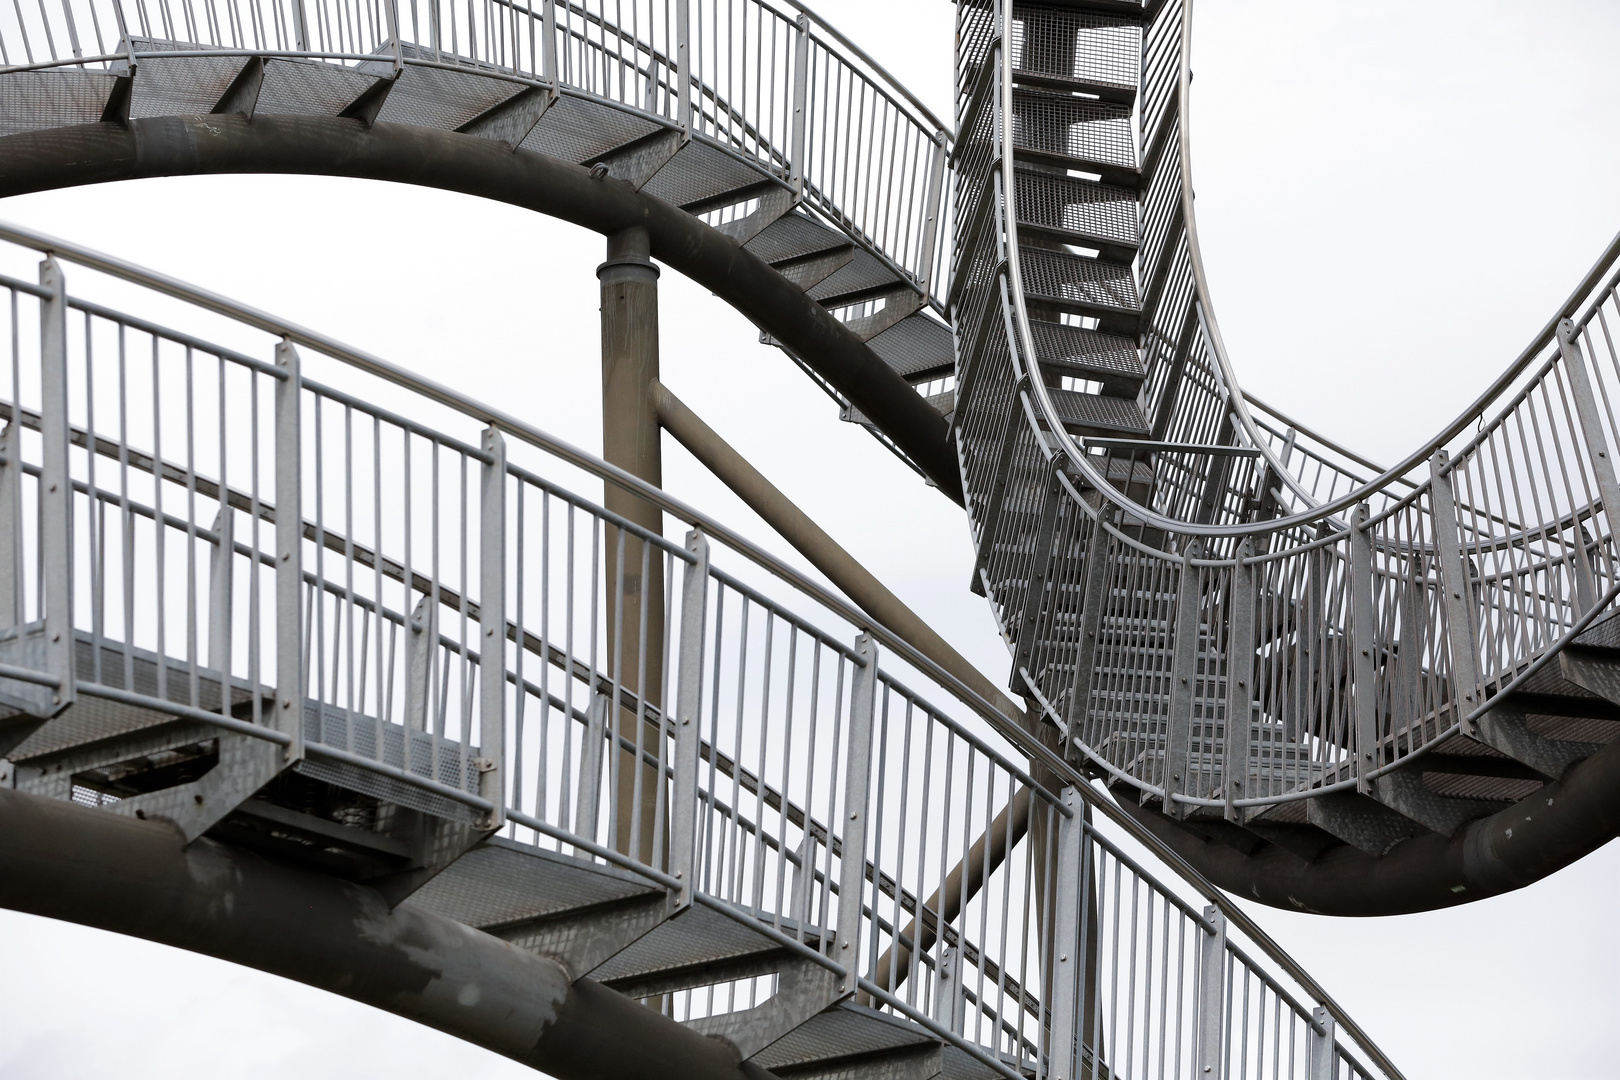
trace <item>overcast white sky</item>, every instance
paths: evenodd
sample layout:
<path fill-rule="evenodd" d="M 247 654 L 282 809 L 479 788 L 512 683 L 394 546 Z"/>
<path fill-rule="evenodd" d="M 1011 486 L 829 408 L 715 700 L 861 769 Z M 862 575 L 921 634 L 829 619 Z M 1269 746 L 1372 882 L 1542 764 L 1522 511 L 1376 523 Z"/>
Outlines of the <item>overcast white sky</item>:
<path fill-rule="evenodd" d="M 1382 461 L 1397 457 L 1453 414 L 1520 351 L 1620 225 L 1620 6 L 1608 0 L 1501 3 L 1494 0 L 1199 0 L 1195 28 L 1194 161 L 1202 242 L 1222 332 L 1245 387 L 1323 431 Z M 378 184 L 291 178 L 203 178 L 119 185 L 0 201 L 0 216 L 137 260 L 323 330 L 512 410 L 579 444 L 598 446 L 596 281 L 601 239 L 539 216 L 462 197 Z M 1620 846 L 1615 845 L 1525 891 L 1449 912 L 1385 920 L 1327 920 L 1258 909 L 1255 915 L 1344 1002 L 1414 1080 L 1611 1079 L 1620 1056 Z M 534 1074 L 445 1036 L 313 990 L 204 958 L 43 920 L 0 914 L 0 1077 L 273 1077 L 507 1078 Z M 963 516 L 853 427 L 838 423 L 829 402 L 721 302 L 670 272 L 663 277 L 663 367 L 670 385 L 968 655 L 999 676 L 1007 662 L 983 601 L 967 592 L 970 550 Z M 953 10 L 942 0 L 820 0 L 817 8 L 942 113 L 948 109 Z M 666 486 L 781 551 L 785 546 L 674 446 L 667 448 Z"/>

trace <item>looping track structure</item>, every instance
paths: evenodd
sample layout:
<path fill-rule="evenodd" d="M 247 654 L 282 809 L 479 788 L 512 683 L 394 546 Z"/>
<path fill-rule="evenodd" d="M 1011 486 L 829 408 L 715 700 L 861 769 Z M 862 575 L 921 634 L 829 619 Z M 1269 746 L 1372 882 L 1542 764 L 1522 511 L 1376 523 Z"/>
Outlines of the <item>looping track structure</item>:
<path fill-rule="evenodd" d="M 1188 171 L 1188 1 L 959 2 L 955 135 L 865 54 L 792 0 L 58 0 L 0 13 L 0 194 L 180 173 L 286 172 L 401 181 L 495 198 L 624 238 L 732 303 L 883 443 L 967 509 L 978 553 L 973 578 L 999 619 L 1028 716 L 1011 717 L 905 640 L 699 511 L 531 425 L 315 332 L 66 242 L 0 226 L 0 284 L 11 346 L 0 469 L 0 904 L 193 948 L 346 994 L 448 1031 L 560 1076 L 1145 1078 L 1268 1075 L 1330 1080 L 1401 1075 L 1346 1013 L 1215 886 L 1281 906 L 1366 915 L 1455 904 L 1534 881 L 1620 832 L 1614 540 L 1615 247 L 1544 332 L 1465 415 L 1397 467 L 1382 471 L 1242 395 L 1226 358 L 1200 266 Z M 80 277 L 181 303 L 182 324 L 163 325 L 79 290 Z M 622 493 L 691 528 L 683 544 L 611 508 Z M 1170 868 L 1162 878 L 1091 825 L 1100 814 Z"/>
<path fill-rule="evenodd" d="M 955 427 L 978 554 L 974 583 L 990 600 L 1013 654 L 1012 682 L 1061 733 L 1071 759 L 1107 781 L 1160 834 L 1225 886 L 1276 905 L 1355 915 L 1425 909 L 1518 887 L 1599 847 L 1620 829 L 1615 750 L 1617 553 L 1608 508 L 1620 504 L 1612 457 L 1620 366 L 1611 334 L 1619 245 L 1612 245 L 1534 342 L 1462 415 L 1395 467 L 1383 471 L 1243 397 L 1224 350 L 1203 274 L 1193 213 L 1188 132 L 1190 5 L 963 3 L 959 4 L 955 270 L 950 303 L 958 345 Z"/>

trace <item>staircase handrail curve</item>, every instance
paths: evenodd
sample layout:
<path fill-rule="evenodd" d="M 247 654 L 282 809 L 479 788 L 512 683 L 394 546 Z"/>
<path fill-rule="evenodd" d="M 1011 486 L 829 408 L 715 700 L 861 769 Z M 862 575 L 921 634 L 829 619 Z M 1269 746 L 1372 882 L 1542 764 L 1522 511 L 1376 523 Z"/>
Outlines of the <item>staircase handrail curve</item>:
<path fill-rule="evenodd" d="M 1181 195 L 1200 325 L 1215 357 L 1229 409 L 1240 423 L 1244 442 L 1258 450 L 1306 508 L 1259 522 L 1226 525 L 1198 522 L 1167 516 L 1117 490 L 1088 460 L 1089 456 L 1068 432 L 1041 378 L 1028 377 L 1029 395 L 1049 432 L 1060 433 L 1068 468 L 1102 494 L 1103 503 L 1159 529 L 1189 538 L 1232 539 L 1269 535 L 1324 522 L 1387 489 L 1393 483 L 1412 484 L 1405 477 L 1472 423 L 1483 421 L 1486 413 L 1555 339 L 1558 323 L 1588 307 L 1576 324 L 1583 328 L 1597 307 L 1605 277 L 1620 277 L 1620 233 L 1616 234 L 1563 304 L 1514 360 L 1456 418 L 1405 457 L 1352 490 L 1320 502 L 1291 476 L 1253 419 L 1227 354 L 1214 314 L 1196 231 L 1190 157 L 1190 49 L 1192 0 L 1184 0 L 1179 85 Z M 1036 356 L 1018 259 L 1010 254 L 1000 271 L 1008 277 L 1021 355 Z M 1003 153 L 1000 164 L 1002 211 L 999 223 L 1011 254 L 1018 251 L 1013 154 Z M 1013 53 L 998 43 L 1003 117 L 1012 116 Z M 1005 24 L 1000 29 L 1000 43 L 1012 40 L 1013 4 L 1003 5 Z M 1077 499 L 1077 506 L 1095 521 L 1101 508 Z M 1160 558 L 1181 558 L 1156 551 Z"/>
<path fill-rule="evenodd" d="M 1237 904 L 1155 834 L 1126 813 L 1080 771 L 1026 729 L 1025 720 L 1007 716 L 920 651 L 839 596 L 707 514 L 578 447 L 433 380 L 414 374 L 366 351 L 184 281 L 92 249 L 1 221 L 0 240 L 47 254 L 170 297 L 313 350 L 496 429 L 641 498 L 726 545 L 849 624 L 861 628 L 982 718 L 996 733 L 1030 757 L 1030 768 L 1048 769 L 1094 810 L 1156 857 L 1243 933 L 1267 958 L 1315 999 L 1389 1080 L 1404 1080 L 1404 1075 L 1332 996 Z M 888 991 L 863 981 L 862 989 L 948 1038 L 954 1037 Z M 183 710 L 201 722 L 213 723 L 221 718 L 196 710 Z M 1055 803 L 1052 809 L 1065 817 L 1074 813 Z M 623 863 L 626 857 L 615 853 L 608 861 Z M 342 752 L 323 748 L 319 751 L 336 757 Z M 653 877 L 667 885 L 660 870 Z M 18 283 L 31 293 L 36 287 Z"/>
<path fill-rule="evenodd" d="M 631 67 L 635 57 L 609 51 L 561 22 L 563 13 L 590 24 L 634 54 L 652 59 L 663 71 L 636 69 L 642 78 L 663 88 L 670 105 L 664 111 L 648 103 L 605 96 L 564 80 L 562 71 L 543 71 L 540 55 L 495 58 L 455 55 L 446 47 L 406 41 L 400 0 L 385 0 L 389 23 L 398 28 L 390 40 L 388 28 L 378 24 L 381 44 L 376 51 L 318 47 L 317 41 L 288 49 L 288 41 L 223 45 L 205 40 L 173 43 L 197 47 L 142 50 L 134 38 L 148 36 L 126 17 L 125 8 L 133 0 L 85 0 L 93 17 L 98 7 L 110 6 L 115 17 L 96 21 L 95 32 L 102 51 L 81 52 L 73 12 L 74 0 L 56 0 L 40 6 L 39 13 L 15 16 L 0 31 L 0 50 L 6 51 L 5 62 L 19 58 L 18 38 L 29 48 L 29 58 L 20 63 L 0 62 L 0 75 L 58 69 L 115 71 L 133 62 L 216 57 L 303 60 L 423 68 L 455 71 L 473 69 L 483 76 L 523 86 L 585 97 L 669 127 L 683 128 L 683 118 L 672 114 L 679 93 L 677 60 L 655 42 L 649 29 L 617 26 L 605 13 L 591 11 L 587 0 L 545 0 L 520 5 L 516 0 L 495 0 L 498 5 L 538 25 L 551 17 L 560 45 L 568 42 L 600 52 L 615 65 Z M 923 213 L 930 164 L 919 155 L 884 153 L 863 164 L 863 170 L 880 174 L 877 183 L 819 185 L 807 169 L 801 170 L 799 204 L 826 215 L 826 221 L 910 284 L 924 291 L 928 306 L 941 316 L 950 263 L 946 249 L 948 200 L 942 197 L 931 250 L 921 251 L 923 236 L 920 228 L 901 227 L 902 207 L 911 206 L 915 215 Z M 889 105 L 902 120 L 905 131 L 878 131 L 896 126 L 877 108 L 868 108 L 856 140 L 892 137 L 896 143 L 908 138 L 949 153 L 954 133 L 912 92 L 871 56 L 800 0 L 741 0 L 755 15 L 741 19 L 745 26 L 752 21 L 756 36 L 767 20 L 776 20 L 784 28 L 795 27 L 846 74 L 832 78 L 846 78 Z M 742 129 L 734 140 L 695 130 L 713 146 L 785 183 L 788 168 L 808 163 L 792 161 L 792 146 L 780 145 L 731 104 L 706 69 L 687 72 L 692 94 L 690 108 L 697 114 L 704 98 L 715 102 L 717 113 L 710 118 L 718 130 Z M 745 106 L 759 110 L 761 102 L 783 101 L 790 112 L 797 77 L 791 56 L 745 56 L 740 59 L 761 68 L 769 63 L 775 85 L 746 87 Z M 863 202 L 898 236 L 884 237 L 868 227 L 859 210 L 846 212 L 844 195 Z M 433 51 L 429 56 L 405 56 L 387 47 L 395 41 Z M 228 30 L 208 28 L 199 21 L 191 37 L 223 37 Z M 104 32 L 123 37 L 123 51 L 107 51 Z M 49 59 L 32 58 L 48 44 L 29 38 L 29 29 L 48 38 Z M 264 12 L 265 33 L 279 39 L 284 31 Z M 176 17 L 172 27 L 151 26 L 152 35 L 185 30 Z M 358 31 L 312 29 L 322 37 L 358 35 Z M 832 166 L 840 175 L 849 169 L 835 158 L 849 132 L 844 129 Z M 232 35 L 262 36 L 256 27 L 251 31 L 230 28 Z M 64 29 L 72 31 L 73 56 L 66 47 Z M 462 48 L 489 49 L 487 39 L 474 46 L 462 41 Z M 746 44 L 763 53 L 766 43 L 757 39 Z M 255 11 L 273 0 L 249 0 Z M 810 101 L 806 112 L 831 102 Z M 772 112 L 770 118 L 780 126 L 786 118 Z M 673 10 L 678 0 L 662 0 L 665 7 Z M 708 57 L 708 66 L 731 59 Z M 281 48 L 257 47 L 278 42 Z M 58 34 L 48 34 L 54 23 Z"/>

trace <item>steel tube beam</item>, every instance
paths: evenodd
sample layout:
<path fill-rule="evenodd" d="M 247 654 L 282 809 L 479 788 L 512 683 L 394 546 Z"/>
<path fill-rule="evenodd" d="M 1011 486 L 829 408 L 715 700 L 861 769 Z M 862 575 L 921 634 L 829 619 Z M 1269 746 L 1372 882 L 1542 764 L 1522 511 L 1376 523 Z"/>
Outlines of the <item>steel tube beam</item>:
<path fill-rule="evenodd" d="M 859 607 L 1008 716 L 1023 719 L 1025 713 L 829 535 L 665 386 L 654 385 L 652 393 L 658 420 L 672 436 Z"/>
<path fill-rule="evenodd" d="M 736 1058 L 734 1051 L 588 979 L 576 979 L 563 965 L 404 902 L 391 910 L 376 891 L 203 838 L 185 846 L 180 833 L 158 822 L 145 822 L 10 790 L 0 790 L 0 906 L 158 942 L 262 970 L 365 1003 L 451 1034 L 564 1080 L 765 1080 L 773 1074 Z"/>
<path fill-rule="evenodd" d="M 658 268 L 650 258 L 650 236 L 645 226 L 636 225 L 608 236 L 606 259 L 597 269 L 600 291 L 603 434 L 603 459 L 658 488 L 663 486 L 659 422 L 650 391 L 659 377 Z M 610 525 L 605 528 L 604 564 L 609 674 L 629 697 L 618 703 L 616 731 L 628 726 L 639 747 L 646 736 L 636 724 L 642 701 L 662 707 L 665 612 L 664 553 Z M 624 749 L 616 759 L 617 801 L 615 849 L 649 866 L 654 858 L 657 797 L 661 780 L 657 768 L 637 764 L 638 754 Z M 657 506 L 615 484 L 604 484 L 604 507 L 658 536 L 663 534 L 663 514 Z"/>
<path fill-rule="evenodd" d="M 704 286 L 740 311 L 814 369 L 895 442 L 950 499 L 962 503 L 960 468 L 942 416 L 835 317 L 761 259 L 681 209 L 612 178 L 597 180 L 584 167 L 489 140 L 453 132 L 380 122 L 368 128 L 354 119 L 259 114 L 251 121 L 234 114 L 135 119 L 126 126 L 110 123 L 80 125 L 7 136 L 0 162 L 0 197 L 88 184 L 162 176 L 212 174 L 303 174 L 385 180 L 461 192 L 544 213 L 611 236 L 637 224 L 648 230 L 651 257 Z"/>
<path fill-rule="evenodd" d="M 1247 855 L 1216 840 L 1204 840 L 1124 798 L 1118 806 L 1217 885 L 1238 896 L 1285 909 L 1340 916 L 1395 915 L 1454 906 L 1522 888 L 1582 858 L 1620 834 L 1620 742 L 1615 742 L 1572 768 L 1562 781 L 1548 784 L 1526 802 L 1465 825 L 1451 837 L 1430 833 L 1401 842 L 1378 859 L 1348 846 L 1337 846 L 1310 862 L 1271 844 Z"/>

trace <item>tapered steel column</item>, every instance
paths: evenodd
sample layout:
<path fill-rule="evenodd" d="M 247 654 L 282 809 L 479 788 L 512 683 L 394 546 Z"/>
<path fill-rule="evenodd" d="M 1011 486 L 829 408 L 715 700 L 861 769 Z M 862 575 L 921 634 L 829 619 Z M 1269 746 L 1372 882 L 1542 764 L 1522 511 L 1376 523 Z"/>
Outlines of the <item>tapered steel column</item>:
<path fill-rule="evenodd" d="M 662 487 L 660 427 L 650 388 L 657 384 L 659 365 L 657 292 L 658 268 L 651 260 L 648 229 L 637 225 L 608 237 L 607 258 L 597 269 L 601 290 L 603 459 L 654 485 Z M 619 734 L 636 739 L 638 700 L 661 706 L 665 620 L 663 553 L 628 534 L 611 527 L 606 530 L 604 556 L 609 654 L 606 667 L 620 689 Z M 648 861 L 654 849 L 657 771 L 643 765 L 640 785 L 636 781 L 635 756 L 627 751 L 617 757 L 617 808 L 614 848 Z M 662 535 L 662 512 L 644 500 L 609 484 L 604 495 L 606 508 L 655 534 Z"/>

